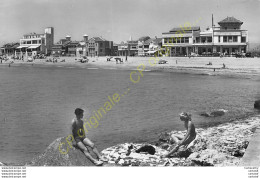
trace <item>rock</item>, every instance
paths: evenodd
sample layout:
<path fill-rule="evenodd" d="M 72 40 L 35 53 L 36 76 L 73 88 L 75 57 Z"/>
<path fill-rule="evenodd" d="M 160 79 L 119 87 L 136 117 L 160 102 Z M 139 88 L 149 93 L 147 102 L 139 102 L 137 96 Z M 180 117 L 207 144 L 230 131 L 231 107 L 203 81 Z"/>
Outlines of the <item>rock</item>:
<path fill-rule="evenodd" d="M 260 109 L 260 100 L 256 100 L 254 104 L 254 108 L 256 109 Z"/>
<path fill-rule="evenodd" d="M 226 110 L 222 109 L 218 110 L 217 110 L 210 113 L 211 118 L 212 117 L 217 117 L 222 116 L 226 113 L 224 112 L 228 112 Z"/>
<path fill-rule="evenodd" d="M 172 145 L 165 143 L 159 146 L 161 147 L 161 148 L 166 150 Z"/>
<path fill-rule="evenodd" d="M 187 158 L 188 157 L 192 154 L 192 150 L 191 149 L 187 149 L 182 147 L 181 146 L 177 152 L 173 154 L 173 157 L 183 158 Z"/>
<path fill-rule="evenodd" d="M 48 146 L 43 153 L 37 156 L 31 161 L 26 163 L 26 165 L 33 166 L 94 166 L 94 164 L 88 159 L 86 157 L 83 152 L 82 152 L 74 147 L 70 148 L 66 141 L 66 137 L 61 138 L 58 138 Z M 61 151 L 65 153 L 67 148 L 68 148 L 68 152 L 66 154 L 62 154 L 59 150 L 59 145 L 63 143 L 65 143 L 60 147 Z"/>
<path fill-rule="evenodd" d="M 162 132 L 164 133 L 161 133 L 159 137 L 159 141 L 164 142 L 169 142 L 170 140 L 170 134 L 166 132 Z"/>
<path fill-rule="evenodd" d="M 201 116 L 207 117 L 211 117 L 209 116 L 211 115 L 205 112 L 202 112 L 198 114 Z"/>
<path fill-rule="evenodd" d="M 136 149 L 136 153 L 145 152 L 150 154 L 153 155 L 155 154 L 155 148 L 153 146 L 149 145 L 145 145 L 143 146 L 137 150 Z"/>
<path fill-rule="evenodd" d="M 213 165 L 219 162 L 223 162 L 226 158 L 225 154 L 221 153 L 220 153 L 216 150 L 206 149 L 199 153 L 201 154 L 195 153 L 190 155 L 189 158 L 190 159 L 197 164 L 201 165 L 202 166 L 215 166 Z"/>
<path fill-rule="evenodd" d="M 209 117 L 216 117 L 223 116 L 227 111 L 228 110 L 220 109 L 218 110 L 216 110 L 209 113 L 205 112 L 203 112 L 199 113 L 200 116 Z"/>

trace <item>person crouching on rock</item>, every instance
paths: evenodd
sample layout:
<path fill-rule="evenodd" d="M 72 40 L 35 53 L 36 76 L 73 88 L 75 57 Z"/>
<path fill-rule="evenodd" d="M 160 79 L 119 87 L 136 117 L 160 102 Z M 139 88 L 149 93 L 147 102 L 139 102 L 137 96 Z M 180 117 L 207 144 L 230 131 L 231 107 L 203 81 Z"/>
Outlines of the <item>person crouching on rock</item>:
<path fill-rule="evenodd" d="M 177 143 L 177 146 L 175 147 L 166 154 L 161 157 L 163 158 L 168 157 L 172 154 L 176 152 L 181 146 L 185 146 L 186 147 L 196 138 L 196 134 L 195 127 L 191 120 L 191 114 L 185 113 L 187 112 L 182 112 L 180 115 L 180 120 L 183 121 L 184 121 L 184 125 L 187 130 L 187 132 L 184 138 L 178 135 L 171 135 L 172 140 Z"/>
<path fill-rule="evenodd" d="M 85 133 L 83 127 L 83 122 L 82 117 L 83 119 L 83 114 L 84 110 L 77 108 L 75 111 L 76 119 L 75 117 L 72 121 L 72 133 L 77 145 L 81 151 L 85 154 L 86 157 L 92 161 L 95 165 L 99 166 L 103 164 L 103 161 L 105 161 L 101 156 L 99 152 L 92 141 L 89 139 L 85 137 Z M 87 146 L 91 147 L 93 151 L 96 155 L 98 158 L 98 160 L 92 157 L 89 152 L 86 146 Z"/>

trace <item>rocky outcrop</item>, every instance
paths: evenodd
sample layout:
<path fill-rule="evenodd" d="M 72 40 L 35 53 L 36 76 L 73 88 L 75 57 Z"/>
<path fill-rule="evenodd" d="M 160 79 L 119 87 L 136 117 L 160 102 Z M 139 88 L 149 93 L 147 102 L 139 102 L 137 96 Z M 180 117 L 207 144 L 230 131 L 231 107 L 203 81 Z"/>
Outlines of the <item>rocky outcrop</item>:
<path fill-rule="evenodd" d="M 200 115 L 206 117 L 219 117 L 224 115 L 227 111 L 228 110 L 220 109 L 218 110 L 216 110 L 209 113 L 205 112 L 201 112 Z"/>
<path fill-rule="evenodd" d="M 109 163 L 124 166 L 235 166 L 239 164 L 241 158 L 244 154 L 249 142 L 249 140 L 253 133 L 256 127 L 260 125 L 260 117 L 253 117 L 244 121 L 235 121 L 231 123 L 222 124 L 216 127 L 212 127 L 207 129 L 197 128 L 197 137 L 194 145 L 188 148 L 181 148 L 170 158 L 159 158 L 176 145 L 171 144 L 170 134 L 183 134 L 186 132 L 178 132 L 174 131 L 167 133 L 162 133 L 157 143 L 150 145 L 156 149 L 154 155 L 144 152 L 137 153 L 136 151 L 149 143 L 142 144 L 130 143 L 120 144 L 103 150 L 102 153 L 109 161 Z"/>
<path fill-rule="evenodd" d="M 260 100 L 256 100 L 258 101 L 255 101 L 254 106 L 255 109 L 260 109 Z"/>
<path fill-rule="evenodd" d="M 89 161 L 81 151 L 73 146 L 72 145 L 72 149 L 67 143 L 65 137 L 57 139 L 47 147 L 44 152 L 36 157 L 31 161 L 27 163 L 26 164 L 26 165 L 33 166 L 94 166 L 91 161 Z M 65 143 L 60 148 L 59 150 L 59 147 L 61 143 Z M 67 154 L 62 154 L 61 152 L 65 153 Z M 68 148 L 68 153 L 67 150 L 67 146 Z"/>
<path fill-rule="evenodd" d="M 235 121 L 231 123 L 222 124 L 218 126 L 205 129 L 199 128 L 196 129 L 197 135 L 194 145 L 192 145 L 188 148 L 181 147 L 171 158 L 161 158 L 161 156 L 165 154 L 175 146 L 172 142 L 170 135 L 173 134 L 184 135 L 187 131 L 179 131 L 165 132 L 160 135 L 158 140 L 154 143 L 126 143 L 117 145 L 106 149 L 101 152 L 103 156 L 108 159 L 108 163 L 104 164 L 104 166 L 235 166 L 239 165 L 240 160 L 244 154 L 250 139 L 256 127 L 260 126 L 260 116 L 256 117 L 252 117 L 246 120 L 240 121 Z M 57 139 L 46 148 L 44 152 L 23 165 L 28 166 L 94 166 L 85 156 L 80 150 L 74 147 L 70 147 L 66 142 L 65 137 Z M 0 166 L 6 165 L 0 162 Z M 59 148 L 59 146 L 63 143 L 65 143 Z"/>

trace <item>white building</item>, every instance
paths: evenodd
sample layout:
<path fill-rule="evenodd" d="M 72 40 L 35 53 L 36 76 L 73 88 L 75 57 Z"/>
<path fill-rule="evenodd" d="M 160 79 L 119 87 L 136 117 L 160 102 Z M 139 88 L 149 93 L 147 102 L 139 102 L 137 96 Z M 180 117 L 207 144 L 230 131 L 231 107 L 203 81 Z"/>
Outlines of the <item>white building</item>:
<path fill-rule="evenodd" d="M 23 35 L 23 37 L 24 38 L 20 39 L 20 46 L 16 48 L 16 54 L 14 55 L 18 55 L 34 56 L 40 53 L 46 54 L 51 53 L 51 49 L 53 45 L 54 39 L 54 29 L 53 27 L 50 27 L 46 28 L 43 34 L 31 33 Z"/>
<path fill-rule="evenodd" d="M 191 27 L 187 30 L 183 28 L 174 28 L 168 32 L 162 34 L 163 38 L 163 46 L 165 46 L 169 56 L 188 55 L 192 52 L 201 55 L 206 55 L 219 54 L 232 55 L 238 53 L 243 53 L 247 52 L 248 46 L 248 31 L 241 29 L 242 22 L 233 17 L 228 17 L 218 23 L 219 27 L 214 26 L 203 31 L 200 30 L 200 27 Z"/>

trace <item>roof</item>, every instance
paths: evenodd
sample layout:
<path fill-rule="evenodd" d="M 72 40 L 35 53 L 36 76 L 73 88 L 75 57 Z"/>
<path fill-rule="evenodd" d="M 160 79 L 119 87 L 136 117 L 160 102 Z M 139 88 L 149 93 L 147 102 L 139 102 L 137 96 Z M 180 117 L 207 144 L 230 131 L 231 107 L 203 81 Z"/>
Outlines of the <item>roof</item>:
<path fill-rule="evenodd" d="M 93 39 L 96 41 L 108 41 L 101 37 L 91 37 L 93 38 L 89 39 L 89 41 Z"/>
<path fill-rule="evenodd" d="M 153 43 L 156 44 L 162 43 L 162 38 L 155 38 L 154 40 L 153 38 Z"/>
<path fill-rule="evenodd" d="M 32 32 L 34 33 L 29 33 L 24 35 L 24 36 L 37 35 L 45 35 L 43 34 L 38 33 Z"/>
<path fill-rule="evenodd" d="M 18 47 L 20 44 L 21 43 L 6 43 L 8 44 L 4 44 L 2 47 L 2 48 L 9 49 Z"/>
<path fill-rule="evenodd" d="M 233 17 L 228 17 L 222 20 L 223 21 L 218 22 L 219 24 L 224 23 L 238 23 L 242 24 L 244 23 L 239 20 Z"/>
<path fill-rule="evenodd" d="M 145 40 L 149 39 L 151 38 L 148 36 L 144 36 L 142 37 L 141 37 L 137 40 L 140 41 L 147 41 Z"/>
<path fill-rule="evenodd" d="M 145 45 L 148 45 L 154 40 L 150 38 L 151 39 L 148 39 L 145 41 L 144 42 Z"/>
<path fill-rule="evenodd" d="M 70 41 L 69 45 L 77 45 L 81 42 L 78 41 Z"/>
<path fill-rule="evenodd" d="M 192 27 L 188 30 L 184 28 L 179 27 L 175 27 L 170 30 L 170 32 L 175 32 L 182 31 L 180 32 L 185 31 L 193 31 L 200 30 L 200 27 L 198 26 L 194 26 Z"/>
<path fill-rule="evenodd" d="M 127 41 L 128 44 L 138 44 L 138 41 L 132 40 L 131 41 Z"/>

